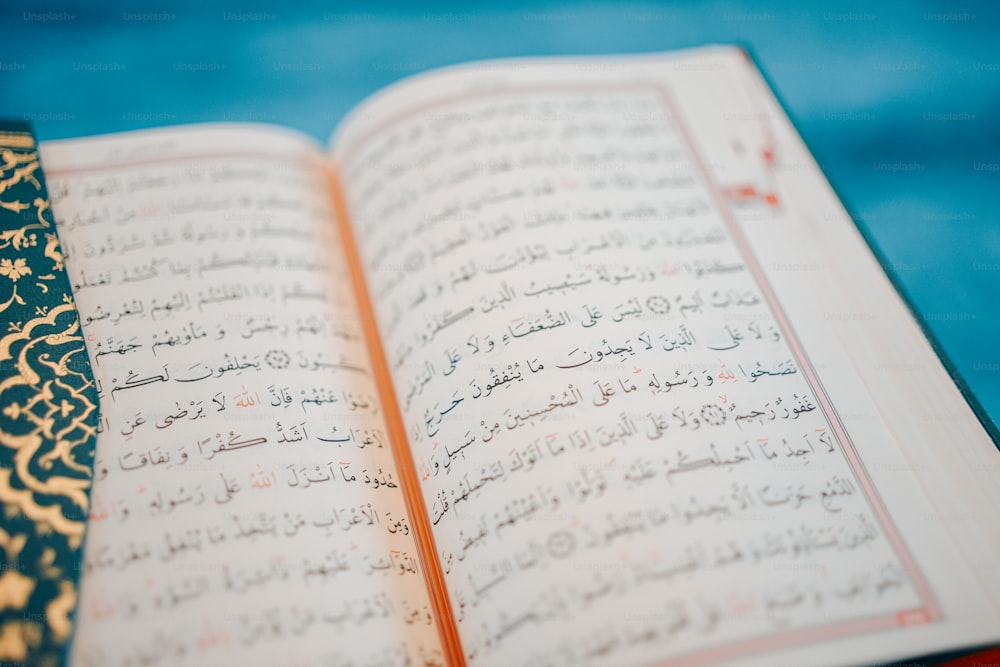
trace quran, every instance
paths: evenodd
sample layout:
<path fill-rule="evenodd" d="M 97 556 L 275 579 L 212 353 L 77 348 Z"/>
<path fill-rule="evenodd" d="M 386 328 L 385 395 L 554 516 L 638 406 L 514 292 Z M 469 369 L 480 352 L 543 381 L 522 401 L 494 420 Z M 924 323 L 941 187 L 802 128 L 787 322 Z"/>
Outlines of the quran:
<path fill-rule="evenodd" d="M 48 613 L 72 665 L 703 665 L 850 665 L 969 648 L 1000 641 L 1000 452 L 746 54 L 730 46 L 659 55 L 487 61 L 421 74 L 367 98 L 339 124 L 326 146 L 282 127 L 230 123 L 177 127 L 43 143 L 38 150 L 67 272 L 93 374 L 94 450 L 78 580 Z M 29 617 L 2 639 L 7 659 L 23 659 L 38 637 Z M 2 301 L 41 275 L 13 262 L 1 265 Z M 4 476 L 0 497 L 8 504 L 23 501 Z"/>

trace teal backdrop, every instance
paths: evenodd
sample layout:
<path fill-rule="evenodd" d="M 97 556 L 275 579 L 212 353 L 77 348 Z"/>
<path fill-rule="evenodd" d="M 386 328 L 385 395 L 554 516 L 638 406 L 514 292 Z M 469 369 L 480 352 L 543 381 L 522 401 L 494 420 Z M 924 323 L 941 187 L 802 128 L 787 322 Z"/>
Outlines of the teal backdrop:
<path fill-rule="evenodd" d="M 44 1 L 0 5 L 0 116 L 32 121 L 40 141 L 201 121 L 256 121 L 288 125 L 324 140 L 341 117 L 365 96 L 400 78 L 439 66 L 475 59 L 514 56 L 651 52 L 722 42 L 739 42 L 750 49 L 849 210 L 870 230 L 887 266 L 994 420 L 1000 418 L 1000 230 L 997 203 L 1000 179 L 1000 2 L 830 2 L 530 3 L 526 2 L 337 4 L 166 2 L 108 4 Z M 890 163 L 916 164 L 918 169 L 894 172 L 878 166 Z"/>

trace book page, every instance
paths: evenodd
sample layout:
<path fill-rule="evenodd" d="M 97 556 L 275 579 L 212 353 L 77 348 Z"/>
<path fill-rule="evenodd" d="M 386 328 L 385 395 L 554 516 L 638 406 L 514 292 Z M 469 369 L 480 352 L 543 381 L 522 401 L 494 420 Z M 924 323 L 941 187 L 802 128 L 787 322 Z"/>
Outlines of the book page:
<path fill-rule="evenodd" d="M 677 57 L 483 63 L 414 79 L 376 97 L 346 122 L 332 144 L 369 288 L 463 652 L 470 664 L 705 664 L 723 661 L 750 664 L 838 664 L 902 656 L 997 638 L 997 600 L 964 548 L 957 543 L 887 423 L 914 418 L 910 412 L 884 414 L 826 313 L 851 312 L 824 271 L 796 271 L 817 254 L 767 165 L 777 159 L 746 92 L 745 61 L 734 48 Z M 972 529 L 987 532 L 978 561 L 996 563 L 996 534 L 975 496 L 957 485 L 943 487 Z M 971 415 L 962 414 L 963 428 L 988 443 Z M 914 338 L 910 350 L 928 365 L 929 348 Z M 823 179 L 809 160 L 813 185 Z M 946 387 L 935 400 L 955 401 Z"/>
<path fill-rule="evenodd" d="M 100 427 L 72 664 L 84 666 L 250 664 L 327 665 L 440 664 L 442 654 L 386 434 L 354 301 L 343 270 L 342 247 L 335 231 L 322 154 L 311 143 L 287 131 L 235 126 L 201 126 L 45 144 L 41 150 L 56 218 L 101 397 Z"/>

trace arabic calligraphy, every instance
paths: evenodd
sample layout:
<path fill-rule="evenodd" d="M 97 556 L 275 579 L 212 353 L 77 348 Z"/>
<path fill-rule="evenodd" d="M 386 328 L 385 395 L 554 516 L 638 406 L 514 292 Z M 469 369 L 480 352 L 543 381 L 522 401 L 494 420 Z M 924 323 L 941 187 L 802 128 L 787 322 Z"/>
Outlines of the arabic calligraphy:
<path fill-rule="evenodd" d="M 77 290 L 84 333 L 91 344 L 102 408 L 95 471 L 74 662 L 81 665 L 202 664 L 208 662 L 287 663 L 297 655 L 326 656 L 337 643 L 359 663 L 441 664 L 441 653 L 404 504 L 350 291 L 337 270 L 338 240 L 331 236 L 330 204 L 313 149 L 279 142 L 272 157 L 208 159 L 183 155 L 200 151 L 202 137 L 167 133 L 185 147 L 175 160 L 114 166 L 114 145 L 87 153 L 88 163 L 108 153 L 108 166 L 56 176 L 61 234 L 67 245 L 67 268 Z M 128 142 L 133 149 L 156 150 L 153 137 Z M 230 138 L 232 150 L 249 138 Z"/>
<path fill-rule="evenodd" d="M 516 91 L 462 98 L 429 112 L 404 117 L 352 149 L 342 170 L 384 340 L 466 658 L 470 661 L 553 664 L 649 662 L 725 642 L 917 604 L 916 593 L 863 494 L 792 348 L 734 240 L 675 123 L 654 89 Z"/>

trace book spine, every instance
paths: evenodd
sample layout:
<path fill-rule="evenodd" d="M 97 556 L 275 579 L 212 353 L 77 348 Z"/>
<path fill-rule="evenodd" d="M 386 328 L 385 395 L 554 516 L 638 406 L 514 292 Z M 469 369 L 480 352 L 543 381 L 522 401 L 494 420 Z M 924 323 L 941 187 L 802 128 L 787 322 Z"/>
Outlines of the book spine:
<path fill-rule="evenodd" d="M 402 416 L 394 389 L 385 352 L 378 333 L 374 309 L 367 287 L 362 261 L 350 221 L 349 212 L 336 169 L 331 166 L 328 171 L 328 178 L 337 224 L 343 243 L 366 342 L 369 350 L 380 402 L 383 408 L 392 454 L 396 464 L 401 487 L 420 556 L 425 581 L 433 608 L 446 662 L 451 667 L 463 667 L 466 663 L 432 532 L 430 517 L 420 487 Z"/>

